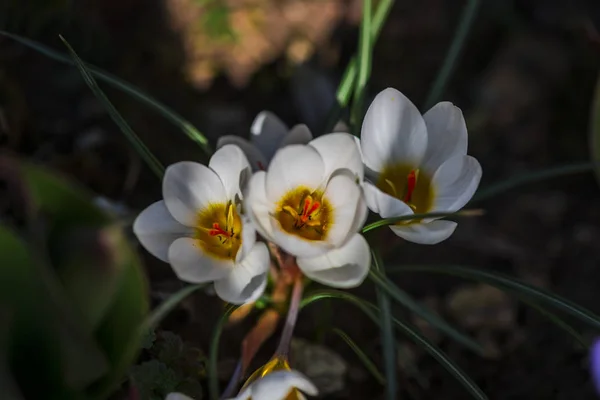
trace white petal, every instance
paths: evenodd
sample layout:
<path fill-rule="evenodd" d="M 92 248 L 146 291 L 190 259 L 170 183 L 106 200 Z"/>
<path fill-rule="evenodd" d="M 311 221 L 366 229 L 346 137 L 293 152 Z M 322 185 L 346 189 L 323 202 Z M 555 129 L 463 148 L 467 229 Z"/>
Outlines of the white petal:
<path fill-rule="evenodd" d="M 306 125 L 302 124 L 298 124 L 292 128 L 282 140 L 279 146 L 280 148 L 286 146 L 294 144 L 307 144 L 313 139 L 312 134 L 310 130 Z"/>
<path fill-rule="evenodd" d="M 294 370 L 289 371 L 281 370 L 272 372 L 254 382 L 234 399 L 239 400 L 246 400 L 250 398 L 253 400 L 284 400 L 291 390 L 295 388 L 312 396 L 318 395 L 318 390 L 314 384 L 305 376 L 299 372 Z"/>
<path fill-rule="evenodd" d="M 439 220 L 435 220 L 428 223 L 416 223 L 408 225 L 390 225 L 390 229 L 398 236 L 408 241 L 419 244 L 431 245 L 439 243 L 450 237 L 458 225 L 454 221 Z"/>
<path fill-rule="evenodd" d="M 357 183 L 345 174 L 334 175 L 329 182 L 324 193 L 324 198 L 330 203 L 331 207 L 333 224 L 327 225 L 327 241 L 336 247 L 344 243 L 351 233 L 357 215 L 357 211 L 362 193 L 360 188 Z"/>
<path fill-rule="evenodd" d="M 248 215 L 244 215 L 241 219 L 242 219 L 242 245 L 236 256 L 236 262 L 240 262 L 244 258 L 247 256 L 254 247 L 256 242 L 256 231 L 255 226 L 251 219 Z"/>
<path fill-rule="evenodd" d="M 343 132 L 347 133 L 349 132 L 349 128 L 347 124 L 342 120 L 339 120 L 334 127 L 332 131 L 333 132 Z"/>
<path fill-rule="evenodd" d="M 318 257 L 310 258 L 298 257 L 297 260 L 298 265 L 306 276 L 313 280 L 322 284 L 338 288 L 350 288 L 359 286 L 364 280 L 368 273 L 371 260 L 371 256 L 368 243 L 361 234 L 355 234 L 341 247 L 330 251 Z"/>
<path fill-rule="evenodd" d="M 288 253 L 294 256 L 313 257 L 323 254 L 332 249 L 333 247 L 329 242 L 317 240 L 308 240 L 287 232 L 282 229 L 278 221 L 271 217 L 271 225 L 273 228 L 273 232 L 272 241 Z"/>
<path fill-rule="evenodd" d="M 427 148 L 427 129 L 424 121 L 420 113 L 413 103 L 400 92 L 392 88 L 388 88 L 378 94 L 368 109 L 362 125 L 361 136 L 361 144 L 365 165 L 375 171 L 381 171 L 387 163 L 403 163 L 416 166 L 420 164 Z"/>
<path fill-rule="evenodd" d="M 133 226 L 133 231 L 142 245 L 149 253 L 163 261 L 168 262 L 168 250 L 173 241 L 179 238 L 193 234 L 193 230 L 182 225 L 174 219 L 168 211 L 163 201 L 158 201 L 149 206 L 140 213 L 135 220 Z"/>
<path fill-rule="evenodd" d="M 228 200 L 221 180 L 213 170 L 203 165 L 193 162 L 179 162 L 169 166 L 166 170 L 163 181 L 163 196 L 167 208 L 172 216 L 179 222 L 187 226 L 193 227 L 196 221 L 197 213 L 204 209 L 211 203 L 223 203 Z"/>
<path fill-rule="evenodd" d="M 264 156 L 256 146 L 245 139 L 238 136 L 228 135 L 220 137 L 217 143 L 217 149 L 229 144 L 236 145 L 242 149 L 246 156 L 253 170 L 253 171 L 266 170 L 268 163 Z"/>
<path fill-rule="evenodd" d="M 369 182 L 365 182 L 363 186 L 365 198 L 368 208 L 372 211 L 379 214 L 383 218 L 389 218 L 407 215 L 414 214 L 413 210 L 404 202 L 396 198 L 385 193 Z"/>
<path fill-rule="evenodd" d="M 273 202 L 279 202 L 286 193 L 301 186 L 307 187 L 312 190 L 316 190 L 323 182 L 325 178 L 324 173 L 324 163 L 320 155 L 313 147 L 306 145 L 290 145 L 279 150 L 271 162 L 268 171 L 266 179 L 266 190 L 267 198 Z"/>
<path fill-rule="evenodd" d="M 274 114 L 268 111 L 263 111 L 257 115 L 250 129 L 251 133 L 250 140 L 261 152 L 267 160 L 271 160 L 283 139 L 288 132 L 288 127 Z"/>
<path fill-rule="evenodd" d="M 218 175 L 221 180 L 226 193 L 227 199 L 234 200 L 237 196 L 242 197 L 242 189 L 247 183 L 251 173 L 251 168 L 247 158 L 241 148 L 235 145 L 227 145 L 217 150 L 211 158 L 208 166 Z"/>
<path fill-rule="evenodd" d="M 274 212 L 274 204 L 268 200 L 266 196 L 266 178 L 267 174 L 263 171 L 258 171 L 250 178 L 248 194 L 245 199 L 245 207 L 255 227 L 259 234 L 268 240 L 272 241 L 273 230 L 271 226 L 271 218 L 270 214 Z"/>
<path fill-rule="evenodd" d="M 361 189 L 361 195 L 357 207 L 356 213 L 352 227 L 350 228 L 350 232 L 359 232 L 363 227 L 367 219 L 368 215 L 368 209 L 365 198 L 364 194 L 364 190 Z"/>
<path fill-rule="evenodd" d="M 482 170 L 478 161 L 474 158 L 470 156 L 461 156 L 460 155 L 451 158 L 439 167 L 432 179 L 432 184 L 434 188 L 435 198 L 432 211 L 449 212 L 459 211 L 472 197 L 478 187 L 482 174 Z"/>
<path fill-rule="evenodd" d="M 241 262 L 236 264 L 233 270 L 226 277 L 215 282 L 214 286 L 216 294 L 222 299 L 230 303 L 237 304 L 242 304 L 256 300 L 263 292 L 266 286 L 267 274 L 270 262 L 270 256 L 266 245 L 262 242 L 258 242 Z"/>
<path fill-rule="evenodd" d="M 166 400 L 193 400 L 193 399 L 183 394 L 179 393 L 169 393 L 165 399 Z"/>
<path fill-rule="evenodd" d="M 347 169 L 351 171 L 358 177 L 361 183 L 365 174 L 360 151 L 353 136 L 346 133 L 331 133 L 319 137 L 311 141 L 309 145 L 315 148 L 321 156 L 325 165 L 325 176 L 330 176 L 335 170 L 342 169 Z"/>
<path fill-rule="evenodd" d="M 179 238 L 173 242 L 168 251 L 168 259 L 174 271 L 181 280 L 192 283 L 203 283 L 221 279 L 228 275 L 235 264 L 231 261 L 218 259 L 206 254 L 198 244 L 196 240 L 191 238 Z"/>
<path fill-rule="evenodd" d="M 440 102 L 423 115 L 427 127 L 428 135 L 428 146 L 421 167 L 433 174 L 443 163 L 452 157 L 458 155 L 466 155 L 468 143 L 467 127 L 461 110 L 449 102 Z"/>

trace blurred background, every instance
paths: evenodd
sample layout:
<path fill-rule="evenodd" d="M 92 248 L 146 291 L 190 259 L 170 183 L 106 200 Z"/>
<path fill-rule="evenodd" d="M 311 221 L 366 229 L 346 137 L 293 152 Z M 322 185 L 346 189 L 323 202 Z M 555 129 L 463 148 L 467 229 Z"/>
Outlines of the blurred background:
<path fill-rule="evenodd" d="M 253 117 L 262 110 L 272 110 L 290 126 L 302 122 L 318 133 L 323 126 L 343 70 L 356 50 L 362 3 L 358 0 L 0 0 L 0 29 L 28 37 L 64 52 L 58 34 L 62 34 L 85 60 L 141 88 L 190 120 L 214 144 L 222 134 L 248 135 Z M 595 88 L 600 68 L 600 3 L 596 0 L 482 0 L 474 23 L 443 97 L 463 109 L 470 132 L 470 153 L 480 160 L 484 173 L 482 186 L 526 172 L 589 159 L 588 135 Z M 507 273 L 568 298 L 600 313 L 600 192 L 592 173 L 565 177 L 508 192 L 481 204 L 486 211 L 483 217 L 463 219 L 453 237 L 433 249 L 400 241 L 386 233 L 369 239 L 386 241 L 385 265 L 434 263 L 467 265 Z M 68 175 L 99 197 L 102 204 L 115 210 L 127 220 L 161 196 L 160 185 L 89 90 L 75 68 L 55 61 L 0 35 L 0 145 L 3 153 L 16 154 Z M 588 377 L 586 352 L 574 346 L 570 338 L 533 310 L 488 286 L 436 275 L 406 274 L 392 276 L 396 283 L 484 344 L 487 357 L 474 355 L 417 320 L 412 320 L 465 370 L 492 399 L 593 399 L 594 395 Z M 397 87 L 421 108 L 443 62 L 466 0 L 397 0 L 374 49 L 370 96 L 387 87 Z M 325 399 L 381 398 L 382 390 L 345 343 L 329 333 L 331 325 L 343 328 L 378 364 L 382 362 L 378 328 L 352 307 L 335 304 L 307 309 L 301 314 L 295 350 L 298 367 L 318 382 Z M 154 154 L 166 165 L 181 160 L 206 161 L 201 151 L 167 121 L 127 95 L 102 84 L 110 99 Z M 401 399 L 462 399 L 468 396 L 455 380 L 425 352 L 399 337 L 398 358 Z M 222 313 L 223 304 L 207 294 L 198 294 L 185 301 L 164 323 L 155 340 L 205 355 L 216 318 Z M 151 301 L 155 304 L 183 286 L 167 266 L 141 250 L 150 280 Z M 245 321 L 225 331 L 219 367 L 224 382 L 234 369 L 239 343 L 252 321 Z M 148 399 L 160 398 L 157 380 L 166 371 L 147 361 L 159 356 L 146 350 L 135 372 L 144 377 Z M 356 293 L 373 299 L 373 285 L 367 282 Z M 203 379 L 201 366 L 192 366 L 188 377 Z M 0 215 L 6 217 L 8 197 L 1 195 Z M 261 362 L 268 358 L 274 343 L 268 343 Z M 202 388 L 189 389 L 200 400 Z M 581 327 L 584 336 L 593 334 Z"/>

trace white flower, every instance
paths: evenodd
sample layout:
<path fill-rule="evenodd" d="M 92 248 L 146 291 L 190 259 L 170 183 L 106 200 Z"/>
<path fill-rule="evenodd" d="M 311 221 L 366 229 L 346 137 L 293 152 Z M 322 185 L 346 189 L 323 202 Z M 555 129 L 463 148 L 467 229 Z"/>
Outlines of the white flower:
<path fill-rule="evenodd" d="M 306 144 L 312 139 L 312 135 L 309 129 L 304 125 L 297 125 L 290 130 L 277 116 L 272 113 L 267 111 L 263 111 L 257 115 L 250 129 L 251 133 L 249 141 L 238 136 L 224 136 L 219 139 L 217 143 L 217 149 L 228 144 L 234 144 L 240 147 L 246 155 L 254 171 L 265 170 L 268 166 L 274 155 L 278 149 L 291 144 Z"/>
<path fill-rule="evenodd" d="M 338 288 L 356 287 L 365 279 L 370 263 L 370 255 L 368 243 L 358 232 L 364 223 L 368 212 L 359 183 L 363 180 L 364 171 L 357 144 L 351 135 L 343 133 L 332 133 L 318 138 L 305 145 L 290 145 L 279 150 L 274 157 L 267 171 L 261 171 L 254 174 L 249 185 L 249 192 L 246 199 L 249 212 L 259 233 L 297 258 L 297 264 L 306 276 L 318 282 Z"/>
<path fill-rule="evenodd" d="M 372 183 L 364 183 L 365 194 L 369 208 L 384 218 L 435 212 L 455 212 L 462 208 L 472 197 L 478 186 L 482 173 L 479 162 L 467 154 L 467 130 L 461 110 L 448 102 L 440 102 L 422 116 L 415 106 L 399 91 L 389 88 L 377 95 L 367 112 L 363 123 L 360 144 L 368 178 Z M 436 219 L 429 219 L 396 224 L 389 226 L 395 234 L 409 241 L 422 244 L 436 244 L 448 238 L 458 225 L 454 222 Z"/>
<path fill-rule="evenodd" d="M 237 146 L 229 145 L 221 148 L 211 158 L 208 167 L 194 162 L 180 162 L 167 167 L 163 182 L 163 201 L 156 202 L 144 210 L 135 220 L 133 229 L 140 242 L 151 254 L 170 264 L 179 278 L 184 281 L 198 283 L 214 281 L 214 289 L 219 297 L 231 303 L 240 304 L 258 299 L 264 290 L 269 263 L 268 249 L 265 244 L 256 241 L 256 232 L 249 219 L 241 214 L 241 188 L 248 179 L 250 172 L 249 162 Z"/>
<path fill-rule="evenodd" d="M 303 392 L 311 396 L 316 396 L 318 391 L 314 384 L 306 377 L 298 371 L 292 370 L 281 370 L 268 373 L 263 377 L 253 382 L 240 392 L 233 400 L 275 400 L 298 399 L 304 399 L 304 396 L 299 392 Z"/>
<path fill-rule="evenodd" d="M 281 370 L 270 372 L 263 377 L 256 380 L 245 388 L 234 398 L 229 400 L 271 400 L 304 399 L 303 392 L 311 396 L 316 396 L 318 391 L 314 384 L 302 374 L 294 370 Z M 165 400 L 194 400 L 189 397 L 180 393 L 169 393 Z"/>

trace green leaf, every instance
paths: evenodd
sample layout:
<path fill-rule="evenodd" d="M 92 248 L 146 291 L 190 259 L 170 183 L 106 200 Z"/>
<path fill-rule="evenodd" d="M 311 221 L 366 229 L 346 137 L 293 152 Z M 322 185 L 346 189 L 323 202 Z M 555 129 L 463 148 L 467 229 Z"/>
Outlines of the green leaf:
<path fill-rule="evenodd" d="M 587 349 L 590 345 L 580 334 L 561 318 L 535 302 L 527 298 L 527 296 L 517 295 L 519 299 L 548 319 L 558 327 L 564 331 L 576 341 L 580 345 L 582 349 Z"/>
<path fill-rule="evenodd" d="M 68 49 L 76 65 L 83 77 L 85 82 L 97 98 L 103 105 L 113 120 L 119 127 L 123 133 L 132 144 L 136 150 L 160 180 L 164 174 L 164 167 L 145 145 L 113 105 L 97 84 L 93 76 L 88 70 L 86 66 L 69 44 L 61 35 L 60 38 Z"/>
<path fill-rule="evenodd" d="M 386 378 L 387 383 L 386 388 L 386 398 L 389 400 L 395 400 L 398 391 L 397 384 L 396 358 L 395 343 L 395 338 L 392 323 L 392 316 L 390 299 L 387 292 L 382 287 L 377 287 L 377 298 L 380 311 L 379 315 L 382 339 L 382 357 L 384 361 Z M 374 251 L 372 253 L 373 265 L 373 269 L 384 276 L 383 264 L 378 253 Z"/>
<path fill-rule="evenodd" d="M 358 67 L 357 57 L 353 57 L 348 64 L 338 87 L 336 95 L 337 102 L 332 108 L 329 113 L 324 133 L 330 133 L 338 121 L 342 110 L 348 105 L 355 85 L 355 81 L 357 77 Z M 383 26 L 395 0 L 380 0 L 373 17 L 370 31 L 371 35 L 370 42 L 374 44 L 377 40 Z"/>
<path fill-rule="evenodd" d="M 589 133 L 590 149 L 591 158 L 595 165 L 594 171 L 598 182 L 600 183 L 600 73 L 598 76 L 596 83 L 594 97 L 590 112 L 590 129 Z"/>
<path fill-rule="evenodd" d="M 456 276 L 486 283 L 504 290 L 509 289 L 529 298 L 533 300 L 553 306 L 578 319 L 596 329 L 600 329 L 600 317 L 588 310 L 562 297 L 552 293 L 535 287 L 516 279 L 494 272 L 490 272 L 479 269 L 455 265 L 408 265 L 398 267 L 388 268 L 388 273 L 401 272 L 426 272 L 439 273 Z"/>
<path fill-rule="evenodd" d="M 184 287 L 172 295 L 151 312 L 141 328 L 141 332 L 145 333 L 149 330 L 155 329 L 158 325 L 177 305 L 194 292 L 206 286 L 206 284 L 195 284 Z"/>
<path fill-rule="evenodd" d="M 383 219 L 379 220 L 367 225 L 362 229 L 362 233 L 366 233 L 377 228 L 394 224 L 402 222 L 432 218 L 442 218 L 456 216 L 460 216 L 461 212 L 442 212 L 426 213 L 405 215 L 397 217 Z"/>
<path fill-rule="evenodd" d="M 362 10 L 363 14 L 360 29 L 358 59 L 358 78 L 354 90 L 353 102 L 350 122 L 352 131 L 356 136 L 360 136 L 360 127 L 362 122 L 364 105 L 364 100 L 366 88 L 371 71 L 371 64 L 373 43 L 371 39 L 372 22 L 371 13 L 372 5 L 370 0 L 363 0 L 363 6 Z"/>
<path fill-rule="evenodd" d="M 92 203 L 92 197 L 85 190 L 70 182 L 59 174 L 49 171 L 44 167 L 21 161 L 14 160 L 19 166 L 19 170 L 25 181 L 35 207 L 37 211 L 49 216 L 49 221 L 52 225 L 48 234 L 62 233 L 75 226 L 83 225 L 93 227 L 99 227 L 109 223 L 111 219 L 101 210 Z"/>
<path fill-rule="evenodd" d="M 148 315 L 148 284 L 141 268 L 141 264 L 137 255 L 133 250 L 126 249 L 123 255 L 124 259 L 123 274 L 120 284 L 113 298 L 112 304 L 98 330 L 96 335 L 99 342 L 106 352 L 112 367 L 110 374 L 89 388 L 89 392 L 98 399 L 103 399 L 116 388 L 130 366 L 135 360 L 141 349 L 144 334 L 139 330 Z"/>
<path fill-rule="evenodd" d="M 341 330 L 337 328 L 333 328 L 333 332 L 339 336 L 351 349 L 358 357 L 365 367 L 382 386 L 386 384 L 386 380 L 382 374 L 377 368 L 376 366 L 362 350 L 346 333 Z M 391 352 L 395 357 L 395 350 Z"/>
<path fill-rule="evenodd" d="M 420 346 L 439 362 L 445 368 L 466 388 L 473 397 L 483 400 L 488 399 L 485 394 L 467 374 L 457 365 L 440 349 L 419 333 L 417 329 L 393 317 L 392 321 L 401 332 L 418 345 Z M 372 304 L 346 292 L 331 290 L 325 290 L 310 294 L 301 303 L 301 308 L 322 299 L 332 298 L 344 300 L 349 302 L 361 309 L 367 316 L 377 324 L 379 324 L 378 311 L 377 307 Z"/>
<path fill-rule="evenodd" d="M 458 27 L 442 66 L 425 101 L 425 110 L 429 109 L 439 101 L 440 97 L 444 92 L 447 83 L 454 69 L 457 60 L 460 54 L 469 31 L 477 13 L 480 1 L 478 0 L 468 0 L 468 2 L 463 10 Z"/>
<path fill-rule="evenodd" d="M 217 370 L 218 356 L 218 351 L 220 338 L 223 328 L 229 317 L 238 307 L 233 305 L 228 307 L 224 314 L 220 319 L 214 328 L 209 352 L 208 375 L 208 386 L 210 399 L 215 400 L 219 400 L 219 383 Z"/>
<path fill-rule="evenodd" d="M 485 200 L 512 189 L 533 184 L 545 180 L 575 174 L 583 173 L 593 171 L 594 164 L 589 162 L 553 167 L 526 174 L 522 174 L 478 190 L 467 206 L 471 206 L 475 203 Z"/>
<path fill-rule="evenodd" d="M 418 315 L 433 326 L 442 331 L 461 344 L 470 349 L 480 354 L 484 354 L 484 351 L 478 343 L 459 331 L 436 314 L 415 300 L 402 290 L 395 285 L 388 279 L 375 270 L 371 269 L 369 276 L 379 288 L 385 291 L 395 300 L 401 303 L 411 311 Z"/>
<path fill-rule="evenodd" d="M 86 64 L 89 72 L 97 78 L 124 92 L 157 111 L 173 124 L 179 128 L 192 140 L 197 143 L 209 157 L 212 153 L 207 138 L 198 131 L 191 123 L 169 108 L 152 97 L 144 93 L 138 88 L 90 64 Z M 68 56 L 52 49 L 42 44 L 15 34 L 0 30 L 0 35 L 7 37 L 20 43 L 54 60 L 71 65 L 76 65 Z"/>

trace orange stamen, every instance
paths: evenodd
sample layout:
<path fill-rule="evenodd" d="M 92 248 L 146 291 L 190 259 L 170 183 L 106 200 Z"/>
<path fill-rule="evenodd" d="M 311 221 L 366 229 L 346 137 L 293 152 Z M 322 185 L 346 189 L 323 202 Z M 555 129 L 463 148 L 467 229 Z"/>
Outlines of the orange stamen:
<path fill-rule="evenodd" d="M 266 169 L 263 164 L 262 162 L 258 161 L 257 164 L 260 170 L 266 170 Z"/>
<path fill-rule="evenodd" d="M 320 207 L 320 203 L 315 201 L 314 203 L 311 198 L 306 198 L 304 204 L 302 213 L 300 216 L 300 220 L 304 223 L 308 220 L 311 214 L 316 211 Z"/>
<path fill-rule="evenodd" d="M 210 229 L 209 232 L 208 232 L 210 236 L 214 236 L 221 235 L 228 237 L 230 237 L 233 235 L 228 232 L 224 230 L 220 227 L 219 223 L 213 223 L 213 229 Z"/>
<path fill-rule="evenodd" d="M 403 202 L 407 203 L 411 201 L 412 195 L 416 186 L 417 180 L 417 171 L 415 170 L 411 170 L 407 177 L 407 186 Z"/>

